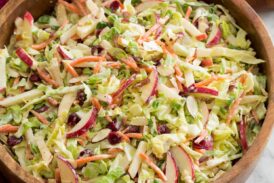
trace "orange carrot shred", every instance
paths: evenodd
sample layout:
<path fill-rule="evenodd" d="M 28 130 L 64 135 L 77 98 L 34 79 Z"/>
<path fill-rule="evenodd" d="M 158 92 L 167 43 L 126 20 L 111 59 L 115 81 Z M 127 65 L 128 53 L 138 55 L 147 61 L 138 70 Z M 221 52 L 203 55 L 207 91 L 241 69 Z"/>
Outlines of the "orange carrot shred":
<path fill-rule="evenodd" d="M 76 8 L 77 6 L 82 15 L 84 15 L 84 16 L 88 14 L 87 10 L 86 9 L 81 2 L 77 0 L 73 0 L 73 2 L 76 6 Z"/>
<path fill-rule="evenodd" d="M 69 64 L 67 62 L 63 62 L 66 70 L 72 75 L 72 76 L 77 77 L 79 76 L 75 69 Z"/>
<path fill-rule="evenodd" d="M 78 8 L 74 5 L 63 0 L 58 0 L 58 2 L 62 4 L 69 10 L 74 13 L 79 14 L 77 15 L 82 15 Z"/>
<path fill-rule="evenodd" d="M 185 19 L 189 19 L 190 16 L 192 12 L 192 10 L 191 6 L 188 6 L 185 17 Z"/>
<path fill-rule="evenodd" d="M 1 125 L 0 128 L 0 133 L 16 133 L 18 131 L 19 127 L 18 126 L 14 126 L 9 124 L 4 124 L 6 125 Z"/>
<path fill-rule="evenodd" d="M 46 125 L 49 124 L 48 120 L 42 115 L 39 113 L 33 110 L 29 111 L 42 123 Z"/>
<path fill-rule="evenodd" d="M 207 39 L 208 35 L 207 37 L 207 34 L 203 33 L 205 34 L 203 34 L 196 36 L 196 39 L 200 41 Z"/>
<path fill-rule="evenodd" d="M 51 85 L 56 88 L 60 86 L 59 85 L 57 82 L 50 78 L 50 76 L 41 69 L 39 68 L 37 68 L 37 72 L 38 74 L 41 78 L 42 79 L 46 82 L 50 84 Z"/>
<path fill-rule="evenodd" d="M 99 160 L 110 159 L 115 157 L 115 155 L 109 154 L 99 154 L 101 155 L 97 155 L 81 158 L 77 159 L 76 161 L 77 167 L 80 167 L 89 162 L 95 161 Z"/>
<path fill-rule="evenodd" d="M 91 100 L 92 105 L 99 111 L 102 107 L 98 99 L 94 97 L 92 97 Z"/>
<path fill-rule="evenodd" d="M 140 69 L 135 61 L 132 57 L 127 57 L 129 58 L 121 59 L 129 68 L 130 68 L 136 72 L 139 72 L 140 70 Z"/>
<path fill-rule="evenodd" d="M 195 84 L 196 87 L 199 87 L 206 86 L 213 82 L 213 81 L 220 80 L 224 80 L 224 78 L 223 77 L 213 76 L 211 78 L 203 80 L 203 81 L 196 83 Z"/>
<path fill-rule="evenodd" d="M 101 56 L 88 56 L 84 57 L 76 59 L 69 64 L 72 66 L 74 66 L 82 63 L 89 62 L 96 62 L 105 60 L 105 57 Z"/>
<path fill-rule="evenodd" d="M 111 154 L 116 155 L 118 153 L 123 152 L 123 149 L 119 148 L 112 148 L 108 150 L 108 153 Z"/>
<path fill-rule="evenodd" d="M 164 181 L 165 183 L 167 180 L 167 178 L 160 168 L 145 154 L 144 153 L 140 153 L 139 155 L 141 159 L 151 167 L 158 176 L 158 177 Z"/>
<path fill-rule="evenodd" d="M 183 74 L 178 65 L 179 64 L 175 64 L 174 68 L 176 76 L 182 77 Z"/>
<path fill-rule="evenodd" d="M 99 73 L 101 69 L 101 62 L 97 62 L 99 63 L 96 63 L 95 68 L 94 66 L 93 73 L 95 74 Z"/>
<path fill-rule="evenodd" d="M 240 96 L 235 100 L 234 101 L 229 109 L 228 115 L 226 120 L 226 124 L 230 124 L 231 121 L 233 117 L 237 111 L 237 110 L 242 99 L 245 95 L 245 92 L 242 92 Z"/>
<path fill-rule="evenodd" d="M 143 134 L 139 133 L 126 133 L 125 135 L 129 138 L 142 139 L 143 138 Z"/>
<path fill-rule="evenodd" d="M 57 106 L 58 105 L 58 101 L 51 97 L 48 97 L 47 102 L 51 105 L 53 106 Z"/>
<path fill-rule="evenodd" d="M 129 136 L 128 138 L 126 135 L 119 131 L 117 131 L 117 133 L 124 141 L 129 142 L 130 142 Z"/>

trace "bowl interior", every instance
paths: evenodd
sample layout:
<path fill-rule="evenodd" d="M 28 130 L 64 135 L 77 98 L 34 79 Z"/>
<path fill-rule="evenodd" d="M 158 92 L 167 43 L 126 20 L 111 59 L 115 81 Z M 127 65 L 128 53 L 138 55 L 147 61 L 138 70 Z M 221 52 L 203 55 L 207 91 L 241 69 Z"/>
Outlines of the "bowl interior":
<path fill-rule="evenodd" d="M 233 168 L 219 178 L 216 182 L 224 183 L 225 182 L 244 182 L 253 169 L 260 154 L 264 148 L 272 129 L 273 124 L 272 120 L 274 117 L 273 93 L 274 79 L 274 51 L 270 36 L 269 35 L 261 20 L 251 7 L 243 0 L 214 0 L 215 3 L 222 4 L 228 9 L 239 25 L 247 31 L 252 43 L 252 47 L 257 51 L 257 56 L 267 61 L 262 68 L 262 72 L 266 73 L 268 80 L 268 90 L 269 94 L 268 107 L 268 111 L 262 128 L 258 136 L 248 151 L 241 160 L 236 163 Z M 30 11 L 36 18 L 52 10 L 56 0 L 10 0 L 8 4 L 0 11 L 0 47 L 2 47 L 8 43 L 11 34 L 14 28 L 14 21 L 16 17 L 21 16 L 27 11 Z M 29 182 L 27 183 L 37 182 L 37 179 L 34 178 L 20 167 L 7 152 L 4 146 L 0 145 L 0 166 L 2 167 L 2 171 L 10 178 L 11 182 Z"/>

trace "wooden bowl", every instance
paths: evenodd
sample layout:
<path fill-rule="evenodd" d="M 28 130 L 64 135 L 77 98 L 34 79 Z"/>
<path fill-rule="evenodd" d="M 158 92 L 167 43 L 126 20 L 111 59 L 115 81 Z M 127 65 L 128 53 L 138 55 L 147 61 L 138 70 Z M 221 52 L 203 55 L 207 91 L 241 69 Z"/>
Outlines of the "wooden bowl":
<path fill-rule="evenodd" d="M 244 182 L 252 171 L 270 136 L 272 129 L 274 118 L 274 66 L 274 51 L 271 39 L 264 25 L 259 17 L 251 7 L 243 0 L 214 0 L 215 3 L 223 4 L 227 8 L 228 8 L 233 16 L 237 21 L 237 23 L 247 31 L 255 49 L 257 53 L 257 56 L 267 61 L 263 68 L 263 69 L 267 76 L 268 82 L 267 81 L 269 96 L 267 114 L 261 130 L 253 144 L 241 160 L 238 161 L 235 166 L 219 178 L 216 182 L 220 183 L 233 182 Z M 22 16 L 26 11 L 30 11 L 36 18 L 51 10 L 56 0 L 10 0 L 8 4 L 0 11 L 0 47 L 2 47 L 8 43 L 11 34 L 14 28 L 14 21 L 17 16 Z M 38 180 L 21 168 L 19 164 L 12 158 L 3 145 L 0 145 L 0 165 L 2 173 L 12 182 L 23 182 L 30 183 L 39 182 Z"/>

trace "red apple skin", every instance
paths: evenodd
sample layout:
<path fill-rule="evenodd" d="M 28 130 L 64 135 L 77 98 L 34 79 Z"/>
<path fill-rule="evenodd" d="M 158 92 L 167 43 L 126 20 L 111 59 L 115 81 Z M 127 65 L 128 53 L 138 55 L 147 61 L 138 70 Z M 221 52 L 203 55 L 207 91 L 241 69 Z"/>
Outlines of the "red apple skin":
<path fill-rule="evenodd" d="M 182 158 L 183 157 L 185 161 L 183 162 L 188 163 L 188 165 L 190 169 L 191 172 L 188 173 L 191 173 L 192 180 L 195 180 L 195 175 L 194 166 L 193 162 L 191 158 L 183 148 L 179 146 L 174 147 L 172 148 L 179 148 L 175 150 L 179 151 L 180 154 L 177 154 L 176 152 L 176 154 L 172 152 L 172 150 L 171 148 L 171 153 L 174 158 L 174 159 L 176 163 L 178 166 L 178 168 L 180 172 L 185 171 L 185 170 L 180 169 L 180 164 L 177 163 L 179 162 L 176 162 L 176 158 L 177 160 L 176 155 L 178 158 Z"/>
<path fill-rule="evenodd" d="M 165 170 L 165 174 L 167 177 L 168 181 L 165 183 L 178 183 L 179 173 L 179 171 L 175 161 L 170 152 L 167 153 L 167 154 Z M 175 173 L 175 177 L 172 178 L 168 177 L 168 176 L 167 172 L 169 171 L 174 171 Z M 172 163 L 173 169 L 174 170 L 171 170 L 167 169 L 167 163 Z"/>
<path fill-rule="evenodd" d="M 83 125 L 80 129 L 76 130 L 73 130 L 73 129 L 69 132 L 66 134 L 67 139 L 68 138 L 74 138 L 82 135 L 90 129 L 95 123 L 97 118 L 98 112 L 98 110 L 94 107 L 89 118 Z"/>
<path fill-rule="evenodd" d="M 149 103 L 152 97 L 157 94 L 157 90 L 159 78 L 158 72 L 156 68 L 153 68 L 153 71 L 151 72 L 151 76 L 149 76 L 150 83 L 147 84 L 149 85 L 153 85 L 153 87 L 152 87 L 149 95 L 145 102 L 148 103 Z M 152 75 L 153 74 L 155 75 Z"/>
<path fill-rule="evenodd" d="M 215 90 L 210 88 L 200 87 L 196 87 L 195 91 L 193 93 L 209 94 L 211 95 L 218 96 L 218 91 Z"/>
<path fill-rule="evenodd" d="M 26 52 L 23 48 L 17 48 L 16 53 L 17 56 L 31 68 L 33 65 L 34 60 L 33 62 L 33 60 Z"/>
<path fill-rule="evenodd" d="M 135 74 L 131 76 L 127 81 L 123 83 L 117 91 L 112 94 L 112 98 L 114 98 L 121 95 L 135 80 L 136 76 Z"/>
<path fill-rule="evenodd" d="M 34 21 L 34 19 L 31 13 L 27 11 L 24 15 L 24 19 L 28 21 L 30 24 L 31 25 L 33 25 Z"/>
<path fill-rule="evenodd" d="M 63 59 L 72 60 L 72 59 L 69 55 L 68 56 L 64 50 L 64 48 L 60 46 L 58 46 L 57 49 L 58 53 L 60 54 Z"/>
<path fill-rule="evenodd" d="M 78 176 L 75 170 L 69 161 L 62 157 L 62 156 L 58 156 L 56 157 L 60 160 L 64 163 L 65 163 L 65 164 L 71 171 L 74 176 L 74 182 L 71 183 L 78 183 L 79 182 L 78 177 Z M 62 183 L 62 180 L 61 181 Z"/>
<path fill-rule="evenodd" d="M 220 41 L 222 36 L 222 33 L 219 27 L 217 27 L 217 31 L 215 35 L 212 39 L 211 41 L 210 39 L 206 45 L 206 47 L 211 47 L 216 45 L 219 44 Z"/>

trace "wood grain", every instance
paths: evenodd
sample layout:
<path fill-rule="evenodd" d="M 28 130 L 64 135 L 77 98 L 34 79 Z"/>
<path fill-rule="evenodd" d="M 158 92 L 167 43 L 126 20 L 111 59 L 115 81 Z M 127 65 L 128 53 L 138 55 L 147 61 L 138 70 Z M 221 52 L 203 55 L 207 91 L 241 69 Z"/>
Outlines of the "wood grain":
<path fill-rule="evenodd" d="M 260 11 L 265 11 L 274 9 L 274 1 L 272 0 L 246 0 L 255 10 Z"/>
<path fill-rule="evenodd" d="M 262 70 L 267 74 L 269 95 L 267 115 L 261 130 L 258 136 L 251 147 L 239 162 L 230 170 L 219 178 L 216 182 L 219 183 L 237 182 L 237 183 L 245 181 L 250 173 L 253 169 L 269 138 L 272 130 L 274 117 L 274 51 L 272 42 L 268 33 L 260 18 L 245 0 L 216 0 L 213 2 L 222 4 L 228 8 L 237 21 L 237 23 L 245 29 L 249 33 L 249 37 L 252 41 L 252 45 L 255 49 L 259 57 L 267 61 Z M 50 10 L 53 5 L 54 1 L 50 0 L 10 0 L 8 4 L 0 11 L 0 47 L 3 47 L 5 43 L 7 43 L 14 27 L 14 21 L 17 16 L 22 16 L 28 9 L 36 18 L 41 15 Z M 40 182 L 24 170 L 23 170 L 9 154 L 5 150 L 4 146 L 0 145 L 0 166 L 11 182 L 22 182 L 29 183 Z"/>

